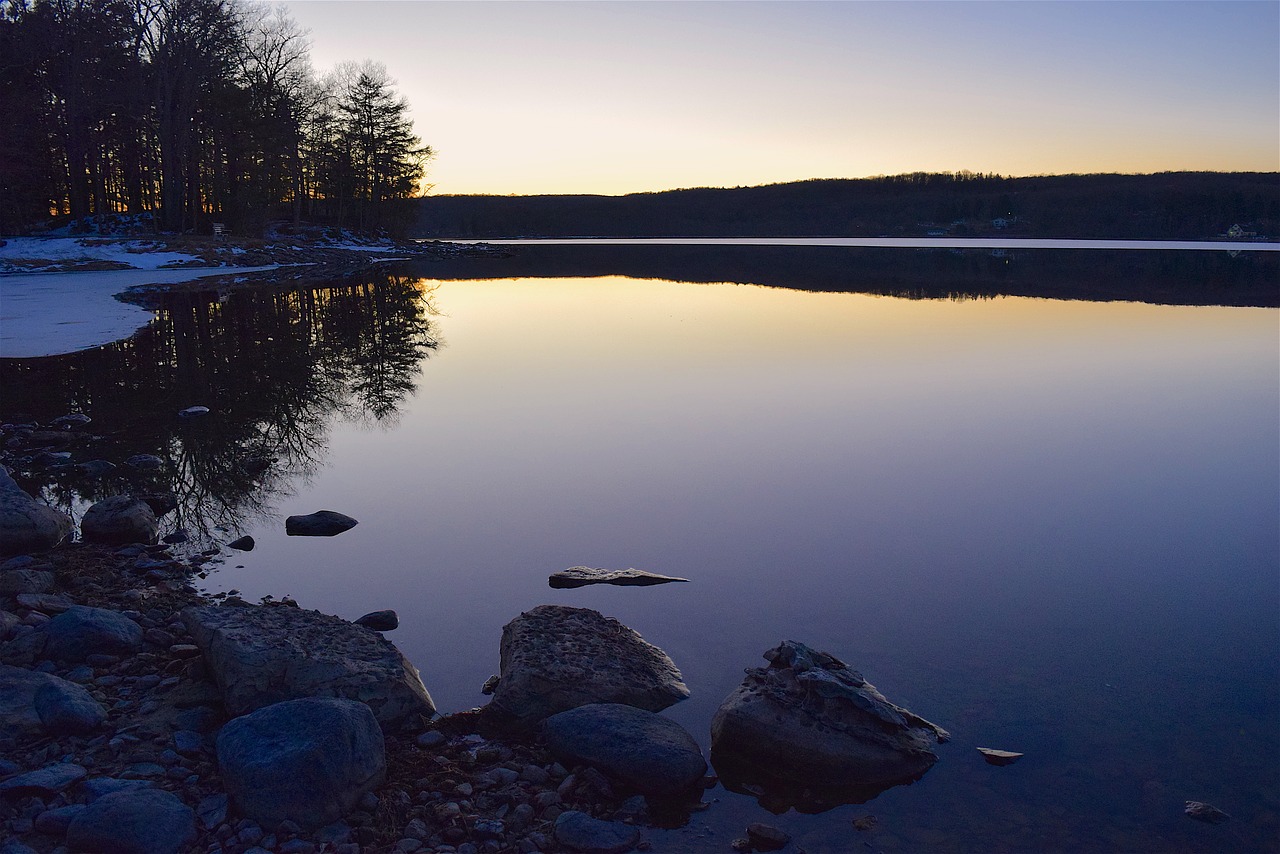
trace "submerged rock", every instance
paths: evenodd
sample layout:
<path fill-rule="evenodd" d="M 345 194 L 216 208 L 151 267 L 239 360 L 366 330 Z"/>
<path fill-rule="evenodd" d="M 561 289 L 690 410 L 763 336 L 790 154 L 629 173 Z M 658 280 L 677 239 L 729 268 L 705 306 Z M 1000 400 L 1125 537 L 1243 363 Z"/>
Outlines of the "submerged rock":
<path fill-rule="evenodd" d="M 108 544 L 155 543 L 158 535 L 158 525 L 155 513 L 147 502 L 132 496 L 120 495 L 97 502 L 86 511 L 81 521 L 81 534 L 86 541 Z"/>
<path fill-rule="evenodd" d="M 316 828 L 338 820 L 357 807 L 364 795 L 381 785 L 387 773 L 383 735 L 370 709 L 362 703 L 337 698 L 308 698 L 273 704 L 225 724 L 217 739 L 218 765 L 229 795 L 241 812 L 264 827 L 275 827 L 287 820 L 306 828 Z"/>
<path fill-rule="evenodd" d="M 504 627 L 500 652 L 500 675 L 489 709 L 518 728 L 530 728 L 553 714 L 592 703 L 618 703 L 657 712 L 690 695 L 681 674 L 664 651 L 644 641 L 634 630 L 593 610 L 556 605 L 542 605 L 522 614 Z"/>
<path fill-rule="evenodd" d="M 20 488 L 4 468 L 0 466 L 0 557 L 47 551 L 60 543 L 71 532 L 73 525 L 71 518 L 62 512 L 37 501 Z"/>
<path fill-rule="evenodd" d="M 308 697 L 339 697 L 367 703 L 383 726 L 395 726 L 416 716 L 431 716 L 436 709 L 416 670 L 394 645 L 378 634 L 341 619 L 305 609 L 276 606 L 192 606 L 182 611 L 182 620 L 202 652 L 222 692 L 227 712 L 234 716 L 286 700 Z"/>
<path fill-rule="evenodd" d="M 788 786 L 806 788 L 816 801 L 828 800 L 832 803 L 863 801 L 891 786 L 915 780 L 938 760 L 932 746 L 949 738 L 945 730 L 890 702 L 861 675 L 831 655 L 789 640 L 765 653 L 769 667 L 749 669 L 743 683 L 721 704 L 712 721 L 712 761 L 727 787 L 756 790 L 778 789 L 779 798 L 800 797 L 803 791 L 784 791 Z M 815 787 L 831 786 L 831 792 L 814 792 Z"/>
<path fill-rule="evenodd" d="M 549 748 L 564 765 L 587 764 L 640 793 L 652 795 L 675 795 L 686 791 L 701 781 L 706 767 L 701 751 L 693 737 L 673 720 L 632 706 L 616 704 L 590 704 L 556 714 L 545 720 L 543 731 Z"/>
<path fill-rule="evenodd" d="M 328 510 L 321 510 L 311 514 L 290 516 L 286 518 L 286 533 L 290 536 L 334 536 L 356 526 L 359 521 L 343 514 Z"/>
<path fill-rule="evenodd" d="M 620 854 L 631 850 L 639 841 L 639 830 L 633 826 L 617 822 L 604 821 L 578 811 L 570 810 L 559 814 L 554 825 L 555 840 L 569 850 L 594 854 Z"/>
<path fill-rule="evenodd" d="M 1022 757 L 1025 754 L 996 749 L 979 747 L 977 749 L 987 763 L 996 766 L 1006 766 L 1012 764 Z"/>
<path fill-rule="evenodd" d="M 688 582 L 687 578 L 664 576 L 631 568 L 619 570 L 575 566 L 552 574 L 549 578 L 549 587 L 557 589 L 570 589 L 595 584 L 608 584 L 620 586 L 649 586 L 674 582 Z"/>

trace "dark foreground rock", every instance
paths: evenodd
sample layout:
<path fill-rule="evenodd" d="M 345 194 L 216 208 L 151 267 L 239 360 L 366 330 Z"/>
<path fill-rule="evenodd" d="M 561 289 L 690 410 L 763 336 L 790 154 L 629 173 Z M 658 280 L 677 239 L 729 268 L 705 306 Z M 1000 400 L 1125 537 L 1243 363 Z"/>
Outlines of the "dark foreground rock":
<path fill-rule="evenodd" d="M 0 465 L 0 557 L 47 551 L 62 542 L 74 527 L 71 518 L 66 514 L 37 501 L 20 488 L 4 468 Z"/>
<path fill-rule="evenodd" d="M 334 536 L 355 527 L 358 523 L 355 519 L 340 513 L 328 510 L 321 510 L 311 514 L 290 516 L 286 518 L 286 533 L 290 536 L 318 536 L 323 537 Z"/>
<path fill-rule="evenodd" d="M 136 652 L 143 644 L 143 630 L 138 623 L 113 610 L 76 605 L 69 608 L 51 620 L 45 627 L 46 641 L 44 653 L 50 658 L 62 661 L 81 661 L 94 654 L 120 655 Z"/>
<path fill-rule="evenodd" d="M 639 793 L 670 796 L 685 792 L 702 780 L 706 765 L 696 740 L 676 722 L 657 714 L 630 706 L 615 704 L 591 704 L 556 714 L 545 720 L 543 730 L 548 747 L 565 765 L 588 764 Z"/>
<path fill-rule="evenodd" d="M 390 631 L 398 628 L 398 614 L 393 610 L 388 609 L 371 612 L 360 617 L 353 622 L 366 628 L 381 632 Z"/>
<path fill-rule="evenodd" d="M 155 513 L 148 503 L 132 496 L 119 495 L 97 502 L 86 511 L 81 521 L 81 534 L 86 541 L 108 544 L 156 543 L 159 528 Z"/>
<path fill-rule="evenodd" d="M 489 709 L 518 728 L 531 728 L 553 714 L 593 703 L 617 703 L 657 712 L 690 695 L 680 672 L 664 651 L 644 641 L 634 630 L 593 610 L 544 604 L 520 615 L 504 627 L 501 641 L 499 678 Z"/>
<path fill-rule="evenodd" d="M 109 852 L 113 854 L 178 854 L 187 850 L 196 837 L 196 831 L 193 810 L 172 794 L 161 789 L 146 788 L 130 791 L 119 791 L 97 798 L 72 819 L 67 829 L 67 842 L 75 851 Z"/>
<path fill-rule="evenodd" d="M 0 664 L 0 740 L 40 734 L 63 735 L 87 733 L 107 719 L 106 711 L 83 687 L 53 675 Z"/>
<path fill-rule="evenodd" d="M 435 707 L 416 670 L 394 645 L 378 634 L 341 619 L 314 611 L 285 606 L 253 607 L 195 606 L 184 610 L 181 618 L 200 649 L 222 692 L 227 712 L 234 716 L 286 700 L 308 697 L 339 697 L 368 704 L 383 727 L 392 727 L 434 714 Z"/>
<path fill-rule="evenodd" d="M 549 578 L 549 587 L 557 589 L 571 589 L 594 584 L 607 584 L 619 586 L 648 586 L 676 582 L 689 582 L 686 578 L 674 577 L 655 574 L 632 568 L 617 570 L 576 566 L 552 574 Z"/>
<path fill-rule="evenodd" d="M 938 760 L 932 746 L 950 737 L 943 729 L 887 701 L 873 685 L 838 659 L 795 642 L 787 641 L 765 654 L 769 667 L 749 669 L 743 683 L 721 704 L 712 721 L 712 762 L 728 786 L 744 783 L 832 784 L 834 789 L 847 789 L 845 800 L 863 800 L 890 786 L 915 780 Z"/>
<path fill-rule="evenodd" d="M 571 851 L 595 854 L 619 854 L 632 850 L 639 840 L 639 832 L 635 827 L 618 822 L 606 821 L 594 818 L 582 812 L 570 810 L 559 815 L 555 821 L 554 832 L 556 841 Z"/>
<path fill-rule="evenodd" d="M 315 828 L 334 822 L 351 812 L 365 795 L 384 781 L 386 764 L 382 731 L 368 706 L 354 701 L 334 698 L 309 698 L 273 704 L 225 724 L 217 740 L 218 764 L 228 793 L 241 812 L 265 827 L 274 827 L 287 820 L 305 828 Z"/>

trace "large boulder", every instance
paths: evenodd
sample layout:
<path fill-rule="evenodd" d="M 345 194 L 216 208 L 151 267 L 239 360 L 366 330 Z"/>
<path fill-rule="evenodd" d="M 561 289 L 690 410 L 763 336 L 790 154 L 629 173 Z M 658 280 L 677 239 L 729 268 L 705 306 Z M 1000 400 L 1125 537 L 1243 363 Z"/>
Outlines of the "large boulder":
<path fill-rule="evenodd" d="M 37 501 L 20 488 L 4 468 L 0 466 L 0 557 L 46 551 L 58 545 L 71 532 L 73 525 L 71 518 L 62 512 Z"/>
<path fill-rule="evenodd" d="M 95 503 L 85 513 L 81 521 L 81 534 L 85 541 L 107 544 L 156 543 L 159 525 L 155 513 L 146 501 L 132 496 L 118 495 Z"/>
<path fill-rule="evenodd" d="M 331 824 L 353 810 L 364 795 L 383 783 L 386 769 L 383 735 L 370 708 L 362 703 L 336 698 L 308 698 L 273 704 L 227 723 L 217 738 L 218 763 L 224 785 L 240 812 L 265 827 L 272 827 L 289 820 L 307 829 Z"/>
<path fill-rule="evenodd" d="M 690 695 L 679 671 L 668 655 L 625 625 L 594 610 L 544 604 L 524 613 L 504 626 L 500 650 L 500 675 L 489 710 L 518 728 L 531 728 L 553 714 L 593 703 L 617 703 L 657 712 Z"/>
<path fill-rule="evenodd" d="M 67 844 L 74 851 L 108 852 L 112 854 L 178 854 L 189 850 L 196 837 L 194 811 L 170 792 L 154 788 L 140 788 L 135 790 L 118 791 L 98 797 L 72 819 L 67 829 Z"/>
<path fill-rule="evenodd" d="M 706 767 L 700 748 L 690 734 L 674 721 L 652 712 L 621 704 L 590 704 L 553 715 L 544 722 L 543 729 L 548 747 L 564 765 L 587 764 L 640 793 L 651 795 L 675 795 L 686 791 L 701 781 Z"/>
<path fill-rule="evenodd" d="M 127 655 L 136 652 L 142 647 L 143 631 L 139 624 L 120 613 L 106 609 L 73 605 L 49 621 L 44 630 L 47 638 L 44 653 L 56 661 L 81 661 L 91 654 Z"/>
<path fill-rule="evenodd" d="M 306 697 L 339 697 L 366 703 L 384 727 L 393 727 L 419 716 L 432 716 L 436 708 L 417 671 L 393 644 L 377 633 L 333 616 L 286 606 L 193 606 L 184 610 L 181 618 L 202 652 L 222 692 L 225 707 L 231 716 L 240 715 L 278 702 Z"/>
<path fill-rule="evenodd" d="M 743 781 L 767 787 L 770 783 L 846 790 L 844 797 L 833 791 L 832 800 L 864 800 L 885 788 L 917 779 L 938 760 L 932 746 L 949 738 L 947 731 L 890 702 L 864 678 L 835 657 L 792 641 L 787 641 L 764 654 L 770 665 L 747 670 L 745 680 L 722 704 L 712 719 L 712 762 L 729 788 Z"/>

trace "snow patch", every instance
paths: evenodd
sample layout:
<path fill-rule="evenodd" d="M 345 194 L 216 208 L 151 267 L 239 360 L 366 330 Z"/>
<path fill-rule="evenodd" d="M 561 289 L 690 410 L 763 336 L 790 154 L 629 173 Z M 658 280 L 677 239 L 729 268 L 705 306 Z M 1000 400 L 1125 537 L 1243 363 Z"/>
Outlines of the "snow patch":
<path fill-rule="evenodd" d="M 188 264 L 201 261 L 198 257 L 190 254 L 147 250 L 155 244 L 144 240 L 104 240 L 100 238 L 8 238 L 0 248 L 0 270 L 18 260 L 45 260 L 60 264 L 76 262 L 111 261 L 126 264 L 137 270 L 153 270 L 167 265 Z"/>

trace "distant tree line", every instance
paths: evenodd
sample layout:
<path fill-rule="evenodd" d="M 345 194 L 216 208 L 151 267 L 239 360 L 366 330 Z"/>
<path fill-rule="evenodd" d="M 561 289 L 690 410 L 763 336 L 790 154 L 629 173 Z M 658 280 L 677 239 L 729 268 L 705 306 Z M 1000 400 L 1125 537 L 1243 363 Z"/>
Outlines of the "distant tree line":
<path fill-rule="evenodd" d="M 394 226 L 413 214 L 406 201 L 416 195 L 430 151 L 415 134 L 403 99 L 382 64 L 345 63 L 321 77 L 311 67 L 307 35 L 283 10 L 234 0 L 0 0 L 0 232 L 12 233 L 62 214 L 77 219 L 112 214 L 151 214 L 160 231 L 208 230 L 211 221 L 225 222 L 232 230 L 257 231 L 270 219 L 312 220 L 364 229 Z"/>
<path fill-rule="evenodd" d="M 732 189 L 693 189 L 619 196 L 435 196 L 419 200 L 418 235 L 443 237 L 688 236 L 968 236 L 1002 234 L 1049 237 L 1160 239 L 1198 239 L 1225 233 L 1234 225 L 1260 236 L 1280 234 L 1280 173 L 1193 173 L 1065 175 L 1015 178 L 962 172 L 958 173 L 921 173 L 853 180 L 819 180 Z"/>

